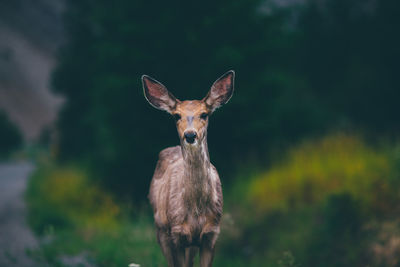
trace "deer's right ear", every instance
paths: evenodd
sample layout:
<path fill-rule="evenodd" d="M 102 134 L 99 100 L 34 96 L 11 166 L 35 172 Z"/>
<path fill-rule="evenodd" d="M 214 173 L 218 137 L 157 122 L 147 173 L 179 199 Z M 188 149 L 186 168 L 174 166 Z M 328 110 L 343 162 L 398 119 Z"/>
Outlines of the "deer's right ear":
<path fill-rule="evenodd" d="M 156 80 L 146 75 L 142 75 L 142 80 L 144 95 L 147 101 L 154 107 L 158 109 L 166 111 L 170 114 L 174 110 L 178 100 L 167 90 L 165 86 Z"/>

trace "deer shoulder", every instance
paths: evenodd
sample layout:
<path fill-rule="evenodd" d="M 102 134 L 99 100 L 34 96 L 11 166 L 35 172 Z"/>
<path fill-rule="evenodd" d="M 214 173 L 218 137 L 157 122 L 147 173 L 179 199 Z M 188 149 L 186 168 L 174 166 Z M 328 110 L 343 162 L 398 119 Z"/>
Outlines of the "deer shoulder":
<path fill-rule="evenodd" d="M 172 179 L 176 179 L 183 167 L 183 164 L 181 148 L 180 146 L 173 146 L 175 147 L 170 147 L 163 150 L 159 153 L 159 158 L 155 170 L 151 184 L 150 188 L 149 197 L 151 205 L 153 209 L 155 220 L 156 226 L 164 228 L 168 227 L 168 220 L 167 216 L 169 204 L 169 196 L 171 192 L 171 184 L 173 183 Z"/>

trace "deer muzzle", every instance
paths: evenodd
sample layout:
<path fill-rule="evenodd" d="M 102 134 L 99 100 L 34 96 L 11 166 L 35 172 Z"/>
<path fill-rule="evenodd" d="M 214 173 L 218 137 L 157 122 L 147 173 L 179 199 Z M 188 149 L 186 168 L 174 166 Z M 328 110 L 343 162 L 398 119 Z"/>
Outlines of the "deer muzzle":
<path fill-rule="evenodd" d="M 198 134 L 194 131 L 190 130 L 191 131 L 186 131 L 184 134 L 185 141 L 190 144 L 193 144 L 195 142 L 197 135 Z"/>

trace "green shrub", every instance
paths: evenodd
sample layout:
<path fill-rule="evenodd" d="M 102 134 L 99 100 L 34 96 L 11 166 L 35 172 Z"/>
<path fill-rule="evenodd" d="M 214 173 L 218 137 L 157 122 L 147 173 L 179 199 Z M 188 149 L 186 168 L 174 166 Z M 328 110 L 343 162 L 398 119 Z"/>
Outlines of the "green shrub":
<path fill-rule="evenodd" d="M 377 238 L 373 225 L 379 225 L 384 219 L 397 218 L 399 198 L 399 148 L 390 143 L 368 145 L 360 136 L 345 134 L 336 134 L 318 139 L 310 139 L 289 150 L 285 156 L 278 161 L 272 162 L 268 169 L 253 168 L 241 173 L 230 191 L 225 190 L 226 210 L 231 212 L 235 226 L 222 228 L 221 249 L 224 255 L 231 254 L 252 266 L 261 261 L 263 266 L 276 266 L 282 263 L 295 263 L 301 266 L 363 266 L 375 260 L 369 252 L 373 243 Z M 289 250 L 295 261 L 282 260 L 282 254 Z"/>
<path fill-rule="evenodd" d="M 330 195 L 346 193 L 362 203 L 362 208 L 374 211 L 386 211 L 390 209 L 391 199 L 398 194 L 390 187 L 390 177 L 392 177 L 396 167 L 389 155 L 384 149 L 376 149 L 367 145 L 358 137 L 350 135 L 339 134 L 326 137 L 320 140 L 305 142 L 291 150 L 283 161 L 275 165 L 271 169 L 256 176 L 249 184 L 248 197 L 255 206 L 259 212 L 266 213 L 276 210 L 289 210 L 322 202 Z"/>
<path fill-rule="evenodd" d="M 91 182 L 85 172 L 75 167 L 62 167 L 48 166 L 39 168 L 33 176 L 28 187 L 27 196 L 30 214 L 29 219 L 35 230 L 41 232 L 50 226 L 58 228 L 67 226 L 71 227 L 90 228 L 99 228 L 106 229 L 115 227 L 120 208 L 112 199 L 113 198 Z"/>
<path fill-rule="evenodd" d="M 364 266 L 368 264 L 366 260 L 366 254 L 368 250 L 368 232 L 363 229 L 363 219 L 365 219 L 360 209 L 359 204 L 351 195 L 345 193 L 343 194 L 337 194 L 329 196 L 325 202 L 321 206 L 318 212 L 320 223 L 313 223 L 313 234 L 309 241 L 304 257 L 306 262 L 311 266 Z"/>
<path fill-rule="evenodd" d="M 379 224 L 379 215 L 395 209 L 399 199 L 397 191 L 399 179 L 399 151 L 396 147 L 368 146 L 359 136 L 338 134 L 315 140 L 309 140 L 290 150 L 286 157 L 266 170 L 244 168 L 240 179 L 231 191 L 224 189 L 224 196 L 226 201 L 225 212 L 215 258 L 215 266 L 364 266 L 371 261 L 371 256 L 367 254 L 370 245 L 377 239 L 368 226 L 373 219 Z M 86 252 L 98 266 L 125 266 L 132 262 L 147 266 L 165 266 L 165 260 L 156 241 L 152 219 L 149 214 L 136 212 L 134 217 L 126 206 L 114 201 L 110 195 L 95 185 L 85 172 L 76 167 L 42 166 L 35 173 L 29 183 L 27 198 L 30 210 L 30 222 L 37 231 L 54 235 L 52 242 L 42 245 L 38 255 L 57 267 L 60 255 Z"/>
<path fill-rule="evenodd" d="M 83 253 L 88 260 L 95 262 L 97 266 L 127 266 L 131 263 L 137 263 L 143 266 L 162 266 L 166 264 L 156 240 L 152 219 L 144 213 L 137 212 L 135 217 L 130 216 L 129 205 L 121 205 L 114 201 L 112 197 L 98 186 L 94 184 L 85 171 L 77 167 L 65 167 L 50 165 L 46 165 L 39 167 L 30 180 L 26 197 L 28 203 L 30 224 L 37 233 L 49 237 L 50 242 L 43 243 L 39 249 L 32 254 L 39 260 L 47 263 L 51 266 L 63 266 L 61 259 L 67 255 L 78 255 Z"/>

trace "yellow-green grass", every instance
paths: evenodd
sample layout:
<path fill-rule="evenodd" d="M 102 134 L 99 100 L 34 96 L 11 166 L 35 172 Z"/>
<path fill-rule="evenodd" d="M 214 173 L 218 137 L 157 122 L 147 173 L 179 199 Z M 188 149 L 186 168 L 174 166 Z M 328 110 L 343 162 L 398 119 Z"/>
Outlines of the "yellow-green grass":
<path fill-rule="evenodd" d="M 307 141 L 290 150 L 285 158 L 279 163 L 275 164 L 269 169 L 256 175 L 249 184 L 247 194 L 248 198 L 258 211 L 264 214 L 276 210 L 284 211 L 321 202 L 329 195 L 346 193 L 351 195 L 356 200 L 361 202 L 363 207 L 372 211 L 385 211 L 390 209 L 394 198 L 398 197 L 397 190 L 391 186 L 392 178 L 396 171 L 396 166 L 386 149 L 369 147 L 360 137 L 352 135 L 338 134 L 326 137 L 316 141 Z"/>
<path fill-rule="evenodd" d="M 400 152 L 394 147 L 368 144 L 356 135 L 336 134 L 319 139 L 306 141 L 293 148 L 278 162 L 273 160 L 266 170 L 261 166 L 242 168 L 231 188 L 224 187 L 224 196 L 226 201 L 225 212 L 215 258 L 215 266 L 298 266 L 297 261 L 302 266 L 316 266 L 323 263 L 327 266 L 356 266 L 364 263 L 363 256 L 374 236 L 366 227 L 373 217 L 393 211 L 399 200 L 399 172 Z M 157 243 L 151 213 L 147 208 L 137 211 L 120 201 L 116 201 L 113 196 L 95 183 L 95 177 L 90 177 L 82 167 L 41 164 L 29 182 L 27 197 L 32 227 L 47 240 L 34 255 L 52 266 L 61 266 L 60 258 L 64 255 L 78 255 L 82 253 L 98 266 L 126 266 L 130 263 L 136 263 L 142 266 L 165 266 L 166 262 Z M 286 253 L 292 257 L 283 265 Z"/>
<path fill-rule="evenodd" d="M 151 218 L 144 212 L 136 212 L 136 216 L 131 215 L 128 207 L 117 203 L 111 195 L 95 184 L 81 168 L 75 167 L 63 167 L 51 165 L 42 165 L 35 173 L 30 181 L 26 197 L 29 209 L 29 221 L 34 230 L 46 240 L 37 251 L 32 252 L 34 256 L 40 260 L 52 266 L 62 266 L 61 258 L 67 255 L 80 255 L 83 251 L 87 260 L 92 261 L 98 266 L 127 266 L 131 263 L 137 263 L 143 266 L 164 266 L 165 262 L 158 247 Z"/>

